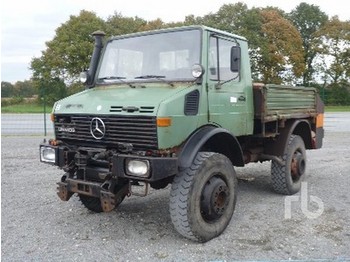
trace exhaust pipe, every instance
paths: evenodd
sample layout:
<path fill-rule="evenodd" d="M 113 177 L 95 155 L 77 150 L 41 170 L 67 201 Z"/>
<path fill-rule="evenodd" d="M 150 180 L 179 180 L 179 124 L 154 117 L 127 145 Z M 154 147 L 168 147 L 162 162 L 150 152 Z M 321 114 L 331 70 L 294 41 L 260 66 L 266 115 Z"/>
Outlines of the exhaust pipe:
<path fill-rule="evenodd" d="M 95 43 L 94 48 L 89 67 L 87 74 L 87 84 L 90 88 L 91 87 L 94 81 L 95 76 L 97 68 L 103 46 L 103 39 L 106 34 L 102 31 L 96 31 L 91 34 L 95 37 Z"/>

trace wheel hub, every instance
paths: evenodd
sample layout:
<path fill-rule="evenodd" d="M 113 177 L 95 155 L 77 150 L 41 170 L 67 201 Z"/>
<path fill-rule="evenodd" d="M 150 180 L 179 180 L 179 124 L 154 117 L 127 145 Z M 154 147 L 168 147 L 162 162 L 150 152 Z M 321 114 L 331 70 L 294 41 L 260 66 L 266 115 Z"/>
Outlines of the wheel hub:
<path fill-rule="evenodd" d="M 291 172 L 293 180 L 294 181 L 298 180 L 304 173 L 305 171 L 305 166 L 306 166 L 304 157 L 303 156 L 300 152 L 295 152 L 295 153 L 292 159 L 291 168 Z"/>
<path fill-rule="evenodd" d="M 229 202 L 229 190 L 224 180 L 218 177 L 213 176 L 210 180 L 208 180 L 202 192 L 201 203 L 201 212 L 204 219 L 208 221 L 214 221 L 220 218 L 224 213 Z"/>

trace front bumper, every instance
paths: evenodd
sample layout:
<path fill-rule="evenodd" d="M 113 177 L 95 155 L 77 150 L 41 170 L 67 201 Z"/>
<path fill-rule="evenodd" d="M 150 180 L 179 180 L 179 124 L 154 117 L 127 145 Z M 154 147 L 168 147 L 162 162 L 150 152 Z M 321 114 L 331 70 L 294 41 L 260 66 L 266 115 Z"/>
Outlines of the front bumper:
<path fill-rule="evenodd" d="M 130 154 L 114 154 L 105 169 L 105 173 L 109 173 L 112 177 L 117 178 L 129 179 L 131 180 L 149 182 L 155 182 L 177 174 L 178 170 L 177 157 L 163 157 L 141 156 Z M 61 146 L 53 146 L 46 144 L 40 144 L 40 161 L 49 164 L 58 166 L 66 170 L 73 167 L 72 162 L 75 161 L 75 157 L 78 152 L 69 150 L 67 147 Z M 148 172 L 144 175 L 139 176 L 131 174 L 127 169 L 127 163 L 133 160 L 143 161 L 148 163 Z M 87 172 L 96 173 L 101 173 L 101 167 L 95 166 L 93 162 L 87 159 L 85 168 Z M 52 157 L 53 151 L 54 153 L 54 157 Z"/>

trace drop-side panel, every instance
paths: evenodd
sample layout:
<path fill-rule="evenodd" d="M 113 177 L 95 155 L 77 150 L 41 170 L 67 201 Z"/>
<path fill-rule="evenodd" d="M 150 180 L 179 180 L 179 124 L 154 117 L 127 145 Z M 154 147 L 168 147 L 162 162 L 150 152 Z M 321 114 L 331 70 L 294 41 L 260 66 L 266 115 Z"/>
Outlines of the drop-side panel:
<path fill-rule="evenodd" d="M 270 84 L 266 85 L 254 85 L 254 96 L 255 118 L 259 119 L 263 122 L 268 122 L 281 119 L 300 118 L 305 118 L 313 116 L 316 116 L 316 103 L 317 91 L 313 88 L 297 87 L 274 85 Z"/>

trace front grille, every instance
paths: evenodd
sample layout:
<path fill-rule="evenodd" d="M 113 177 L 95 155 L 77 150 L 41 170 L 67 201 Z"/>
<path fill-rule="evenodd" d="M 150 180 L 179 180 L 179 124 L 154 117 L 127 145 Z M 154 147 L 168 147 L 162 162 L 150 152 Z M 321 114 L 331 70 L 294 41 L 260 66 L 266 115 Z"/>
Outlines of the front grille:
<path fill-rule="evenodd" d="M 63 115 L 55 115 L 55 133 L 57 139 L 71 144 L 82 145 L 110 147 L 116 146 L 120 143 L 131 143 L 135 149 L 158 149 L 156 117 L 148 116 L 113 116 L 105 115 L 101 116 L 91 115 L 75 115 L 71 116 Z M 92 119 L 97 117 L 100 118 L 105 125 L 105 136 L 101 139 L 95 139 L 90 132 L 90 127 Z"/>

